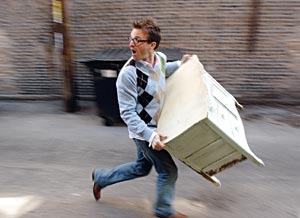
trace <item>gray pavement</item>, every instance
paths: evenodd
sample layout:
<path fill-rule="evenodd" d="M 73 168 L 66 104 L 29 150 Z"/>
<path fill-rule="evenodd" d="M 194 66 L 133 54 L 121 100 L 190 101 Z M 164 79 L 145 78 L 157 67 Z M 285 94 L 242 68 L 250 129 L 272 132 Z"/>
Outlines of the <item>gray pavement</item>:
<path fill-rule="evenodd" d="M 72 114 L 64 112 L 62 101 L 0 101 L 0 218 L 20 217 L 25 218 L 34 218 L 38 217 L 49 218 L 92 217 L 105 218 L 151 218 L 151 205 L 155 198 L 155 185 L 156 175 L 154 171 L 147 177 L 114 185 L 103 190 L 101 199 L 98 203 L 93 199 L 92 190 L 91 172 L 95 167 L 109 168 L 135 159 L 135 146 L 128 137 L 126 127 L 107 127 L 103 125 L 92 102 L 79 102 L 82 108 L 79 112 Z M 176 209 L 187 214 L 192 218 L 259 218 L 263 217 L 282 218 L 300 218 L 300 139 L 300 120 L 299 107 L 261 107 L 247 106 L 245 110 L 241 112 L 249 145 L 256 155 L 265 162 L 266 167 L 259 167 L 247 160 L 216 175 L 222 183 L 222 188 L 217 188 L 180 162 L 176 160 L 179 170 L 175 203 Z"/>

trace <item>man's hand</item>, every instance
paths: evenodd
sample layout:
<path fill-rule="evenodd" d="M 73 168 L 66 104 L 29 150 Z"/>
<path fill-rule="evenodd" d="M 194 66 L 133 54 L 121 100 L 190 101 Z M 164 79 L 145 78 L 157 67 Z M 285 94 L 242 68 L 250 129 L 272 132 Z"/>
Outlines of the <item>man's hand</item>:
<path fill-rule="evenodd" d="M 189 60 L 191 56 L 190 54 L 185 54 L 182 56 L 181 63 L 182 64 L 183 64 Z"/>
<path fill-rule="evenodd" d="M 165 145 L 166 146 L 165 144 L 161 142 L 161 140 L 167 137 L 168 136 L 166 136 L 162 134 L 159 133 L 155 135 L 152 141 L 151 146 L 153 150 L 155 150 L 159 151 L 163 149 L 164 149 Z"/>

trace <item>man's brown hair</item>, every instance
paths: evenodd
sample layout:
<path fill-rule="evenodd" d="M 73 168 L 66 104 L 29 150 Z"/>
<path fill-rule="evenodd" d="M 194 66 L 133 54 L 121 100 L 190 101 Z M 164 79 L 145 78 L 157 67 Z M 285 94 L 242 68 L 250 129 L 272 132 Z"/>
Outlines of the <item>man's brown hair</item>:
<path fill-rule="evenodd" d="M 136 29 L 140 29 L 144 32 L 148 34 L 148 42 L 156 42 L 156 46 L 155 49 L 157 49 L 160 43 L 161 39 L 160 28 L 154 21 L 154 20 L 147 18 L 143 18 L 145 19 L 135 20 L 132 24 L 133 28 Z"/>

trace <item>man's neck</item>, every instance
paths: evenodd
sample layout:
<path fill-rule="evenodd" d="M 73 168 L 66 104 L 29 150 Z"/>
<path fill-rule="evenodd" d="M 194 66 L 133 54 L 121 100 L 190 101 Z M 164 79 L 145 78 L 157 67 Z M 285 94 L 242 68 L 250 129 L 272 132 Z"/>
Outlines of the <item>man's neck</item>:
<path fill-rule="evenodd" d="M 150 67 L 154 68 L 155 64 L 156 64 L 157 58 L 154 52 L 153 52 L 151 56 L 150 57 L 152 58 L 145 59 L 141 61 L 145 63 L 144 64 Z"/>
<path fill-rule="evenodd" d="M 148 63 L 152 66 L 154 66 L 154 65 L 156 61 L 156 56 L 154 52 L 153 52 L 149 55 L 150 56 L 142 61 L 144 61 Z"/>

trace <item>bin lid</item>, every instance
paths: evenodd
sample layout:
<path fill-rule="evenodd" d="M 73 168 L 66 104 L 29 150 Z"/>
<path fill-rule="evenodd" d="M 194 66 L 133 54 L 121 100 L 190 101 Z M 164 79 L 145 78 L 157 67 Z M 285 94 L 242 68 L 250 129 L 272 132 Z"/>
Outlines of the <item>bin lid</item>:
<path fill-rule="evenodd" d="M 104 48 L 97 52 L 95 55 L 88 59 L 79 61 L 79 62 L 84 63 L 97 61 L 106 62 L 114 62 L 127 61 L 131 56 L 131 52 L 129 48 Z M 180 49 L 178 48 L 158 48 L 157 51 L 159 51 L 163 53 L 167 56 L 168 60 L 168 61 L 172 61 L 179 60 L 182 58 L 182 53 Z"/>

